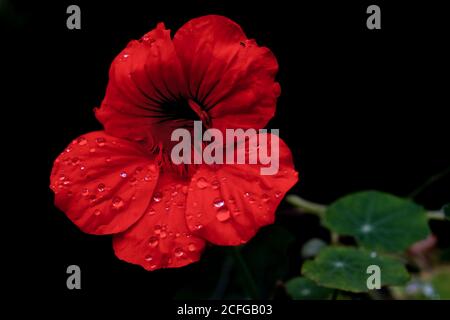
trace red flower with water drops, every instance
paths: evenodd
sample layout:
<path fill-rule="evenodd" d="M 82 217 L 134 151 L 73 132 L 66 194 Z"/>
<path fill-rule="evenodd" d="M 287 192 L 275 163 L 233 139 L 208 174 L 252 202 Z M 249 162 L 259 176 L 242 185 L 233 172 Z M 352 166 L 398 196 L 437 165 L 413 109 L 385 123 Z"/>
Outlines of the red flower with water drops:
<path fill-rule="evenodd" d="M 180 267 L 198 260 L 207 243 L 219 245 L 240 245 L 253 237 L 260 227 L 273 223 L 276 208 L 286 192 L 296 183 L 297 179 L 289 149 L 277 136 L 266 133 L 268 139 L 279 141 L 279 172 L 274 175 L 260 175 L 261 164 L 186 165 L 177 167 L 170 161 L 171 133 L 176 128 L 192 129 L 194 120 L 201 120 L 204 128 L 215 128 L 224 133 L 227 128 L 262 129 L 274 115 L 277 98 L 280 92 L 279 84 L 274 80 L 278 67 L 276 59 L 269 49 L 258 46 L 254 40 L 248 40 L 238 24 L 222 16 L 204 16 L 190 21 L 180 28 L 172 38 L 162 23 L 139 40 L 130 42 L 112 63 L 105 97 L 95 115 L 104 127 L 104 131 L 91 132 L 76 139 L 55 160 L 51 176 L 51 188 L 55 194 L 55 203 L 83 232 L 101 235 L 112 234 L 115 254 L 122 260 L 143 266 L 147 270 Z M 237 148 L 248 148 L 245 143 Z"/>

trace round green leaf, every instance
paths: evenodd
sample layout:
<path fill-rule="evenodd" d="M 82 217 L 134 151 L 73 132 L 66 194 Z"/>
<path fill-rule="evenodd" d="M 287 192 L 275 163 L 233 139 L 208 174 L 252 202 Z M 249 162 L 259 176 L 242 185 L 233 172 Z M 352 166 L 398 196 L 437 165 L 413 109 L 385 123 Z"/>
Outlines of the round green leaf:
<path fill-rule="evenodd" d="M 376 253 L 349 247 L 327 247 L 322 249 L 314 261 L 306 261 L 303 266 L 302 271 L 303 275 L 312 280 L 321 286 L 354 292 L 363 292 L 368 291 L 367 282 L 372 273 L 368 273 L 368 267 L 374 265 L 380 267 L 380 279 L 381 285 L 400 285 L 405 283 L 409 279 L 409 275 L 402 263 L 395 259 L 387 256 L 377 255 Z"/>
<path fill-rule="evenodd" d="M 329 299 L 334 289 L 331 289 L 319 286 L 313 281 L 309 279 L 302 277 L 297 277 L 290 280 L 285 284 L 288 294 L 295 300 L 322 300 Z"/>
<path fill-rule="evenodd" d="M 429 230 L 425 209 L 411 201 L 385 193 L 376 191 L 364 191 L 349 195 L 339 199 L 328 207 L 325 217 L 325 225 L 335 232 L 344 235 L 350 235 L 355 237 L 359 244 L 369 249 L 380 251 L 397 252 L 405 250 L 414 243 L 427 237 Z"/>

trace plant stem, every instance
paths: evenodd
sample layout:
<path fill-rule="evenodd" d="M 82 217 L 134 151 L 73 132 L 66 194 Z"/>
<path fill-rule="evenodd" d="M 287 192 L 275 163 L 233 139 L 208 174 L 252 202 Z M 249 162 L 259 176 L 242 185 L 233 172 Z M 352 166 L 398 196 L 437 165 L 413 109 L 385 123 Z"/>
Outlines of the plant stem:
<path fill-rule="evenodd" d="M 237 265 L 240 270 L 246 285 L 245 284 L 245 288 L 248 292 L 252 299 L 254 299 L 254 300 L 259 298 L 258 290 L 256 284 L 250 271 L 238 247 L 233 247 L 232 249 L 233 255 L 235 259 Z"/>
<path fill-rule="evenodd" d="M 443 211 L 428 211 L 427 214 L 428 219 L 440 220 L 444 220 L 446 219 Z"/>
<path fill-rule="evenodd" d="M 315 203 L 311 201 L 306 200 L 296 195 L 291 194 L 286 196 L 286 201 L 292 205 L 303 210 L 304 212 L 318 215 L 321 219 L 324 215 L 326 210 L 326 206 L 321 204 Z"/>
<path fill-rule="evenodd" d="M 412 199 L 416 197 L 421 193 L 427 188 L 434 183 L 445 177 L 446 175 L 450 174 L 450 166 L 448 167 L 442 171 L 434 175 L 429 178 L 421 185 L 411 192 L 408 197 Z"/>
<path fill-rule="evenodd" d="M 304 213 L 309 213 L 317 215 L 322 221 L 324 217 L 327 206 L 323 204 L 316 203 L 302 198 L 294 194 L 286 195 L 286 201 L 290 204 L 299 209 Z M 445 220 L 445 216 L 442 210 L 438 211 L 427 211 L 427 219 L 440 220 Z M 442 174 L 443 173 L 439 174 L 440 178 L 442 178 Z M 436 179 L 432 182 L 437 181 Z"/>

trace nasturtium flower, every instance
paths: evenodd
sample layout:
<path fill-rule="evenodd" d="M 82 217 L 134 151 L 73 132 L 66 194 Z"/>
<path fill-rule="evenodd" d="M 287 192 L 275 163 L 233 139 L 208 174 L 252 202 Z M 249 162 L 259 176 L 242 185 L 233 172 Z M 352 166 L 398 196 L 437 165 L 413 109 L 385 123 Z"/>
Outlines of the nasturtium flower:
<path fill-rule="evenodd" d="M 51 176 L 51 188 L 55 194 L 55 204 L 85 233 L 100 235 L 113 234 L 113 246 L 116 256 L 125 261 L 140 265 L 148 270 L 179 267 L 198 261 L 206 244 L 225 245 L 240 245 L 252 238 L 260 227 L 273 223 L 276 209 L 285 194 L 298 180 L 294 167 L 289 148 L 275 135 L 261 133 L 279 141 L 279 171 L 273 175 L 260 175 L 261 164 L 175 165 L 170 161 L 170 151 L 174 144 L 171 140 L 171 133 L 178 128 L 193 129 L 193 120 L 200 120 L 205 128 L 215 128 L 225 133 L 226 128 L 262 129 L 273 116 L 281 86 L 274 80 L 278 69 L 276 58 L 268 48 L 258 46 L 254 40 L 247 39 L 239 25 L 225 17 L 210 15 L 191 20 L 179 29 L 173 38 L 162 23 L 139 40 L 131 41 L 112 63 L 105 98 L 95 113 L 105 130 L 88 133 L 75 139 L 55 160 Z M 245 143 L 237 148 L 247 148 Z"/>

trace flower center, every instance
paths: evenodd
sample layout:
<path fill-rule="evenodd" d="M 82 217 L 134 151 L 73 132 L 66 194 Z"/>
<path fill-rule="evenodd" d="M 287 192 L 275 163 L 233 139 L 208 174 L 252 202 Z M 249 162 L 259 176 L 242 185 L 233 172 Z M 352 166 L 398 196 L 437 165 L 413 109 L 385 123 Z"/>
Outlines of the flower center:
<path fill-rule="evenodd" d="M 210 118 L 208 114 L 204 111 L 200 104 L 192 99 L 181 99 L 179 100 L 167 101 L 162 104 L 162 110 L 164 110 L 165 117 L 167 120 L 171 120 L 180 121 L 180 124 L 186 120 L 189 122 L 187 126 L 192 126 L 194 120 L 201 120 L 205 128 L 210 128 Z"/>

